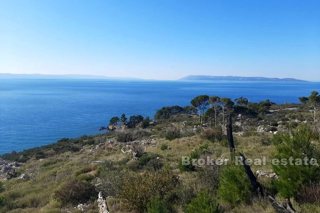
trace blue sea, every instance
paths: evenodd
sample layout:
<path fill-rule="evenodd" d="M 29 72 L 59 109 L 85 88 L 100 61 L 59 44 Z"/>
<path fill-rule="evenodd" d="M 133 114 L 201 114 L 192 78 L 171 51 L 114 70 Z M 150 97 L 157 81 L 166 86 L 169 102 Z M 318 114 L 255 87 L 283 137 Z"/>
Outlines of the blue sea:
<path fill-rule="evenodd" d="M 291 103 L 298 102 L 298 97 L 307 95 L 313 90 L 320 90 L 320 83 L 298 82 L 283 82 L 277 81 L 273 82 L 223 81 L 199 82 L 167 81 L 135 81 L 113 80 L 47 79 L 0 79 L 0 153 L 10 152 L 14 150 L 18 151 L 55 142 L 59 139 L 66 137 L 77 137 L 99 133 L 99 127 L 107 125 L 110 117 L 124 113 L 128 115 L 139 114 L 153 117 L 157 109 L 170 105 L 188 105 L 193 97 L 202 94 L 215 95 L 234 98 L 245 96 L 251 101 L 257 101 L 268 99 L 278 103 Z"/>

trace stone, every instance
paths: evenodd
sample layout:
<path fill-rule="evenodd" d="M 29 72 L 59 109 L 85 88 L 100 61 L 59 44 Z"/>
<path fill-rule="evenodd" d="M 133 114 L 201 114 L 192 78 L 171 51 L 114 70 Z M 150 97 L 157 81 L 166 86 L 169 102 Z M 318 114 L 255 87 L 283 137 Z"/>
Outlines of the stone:
<path fill-rule="evenodd" d="M 98 197 L 97 204 L 98 202 L 99 213 L 110 213 L 107 206 L 106 201 L 103 197 L 101 192 L 99 192 Z"/>

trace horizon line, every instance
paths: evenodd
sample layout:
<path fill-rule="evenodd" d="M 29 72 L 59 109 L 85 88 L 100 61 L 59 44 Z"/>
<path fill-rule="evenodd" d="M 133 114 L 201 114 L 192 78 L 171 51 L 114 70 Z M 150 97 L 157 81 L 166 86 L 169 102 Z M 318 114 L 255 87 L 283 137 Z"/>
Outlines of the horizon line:
<path fill-rule="evenodd" d="M 271 77 L 259 76 L 237 75 L 221 75 L 199 74 L 193 74 L 182 76 L 178 78 L 172 79 L 164 79 L 146 78 L 140 77 L 124 76 L 126 77 L 120 76 L 112 76 L 96 74 L 71 74 L 67 73 L 63 74 L 53 74 L 31 73 L 1 73 L 0 71 L 0 77 L 7 76 L 9 77 L 14 76 L 30 76 L 38 77 L 36 76 L 49 77 L 60 77 L 60 78 L 64 77 L 68 77 L 72 79 L 72 77 L 76 78 L 87 79 L 92 79 L 99 78 L 115 80 L 142 80 L 146 81 L 150 80 L 155 81 L 183 81 L 185 77 L 186 78 L 191 77 L 208 77 L 213 78 L 211 77 L 218 78 L 259 78 L 279 80 L 290 80 L 302 81 L 311 82 L 315 83 L 320 82 L 320 80 L 313 80 L 303 79 L 292 77 Z M 208 79 L 211 80 L 213 79 Z"/>

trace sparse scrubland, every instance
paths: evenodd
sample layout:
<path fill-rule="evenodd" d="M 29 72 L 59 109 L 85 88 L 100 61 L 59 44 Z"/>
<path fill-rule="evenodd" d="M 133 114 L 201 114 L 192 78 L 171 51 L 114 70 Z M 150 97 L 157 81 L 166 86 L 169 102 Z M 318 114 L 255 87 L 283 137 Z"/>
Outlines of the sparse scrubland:
<path fill-rule="evenodd" d="M 273 159 L 313 159 L 320 163 L 319 122 L 318 110 L 320 99 L 318 93 L 314 92 L 310 96 L 300 98 L 301 104 L 276 104 L 268 100 L 257 103 L 253 103 L 242 97 L 235 100 L 224 98 L 201 95 L 192 100 L 190 106 L 183 107 L 179 106 L 164 107 L 158 110 L 153 120 L 138 115 L 127 117 L 125 114 L 113 117 L 100 135 L 83 137 L 76 139 L 62 139 L 54 144 L 32 149 L 1 155 L 7 164 L 14 162 L 14 169 L 9 166 L 10 174 L 2 169 L 2 179 L 0 189 L 0 212 L 20 213 L 27 212 L 99 212 L 97 200 L 99 191 L 104 196 L 109 212 L 145 212 L 154 213 L 177 212 L 198 213 L 235 212 L 239 213 L 262 212 L 320 212 L 320 166 L 300 164 L 275 165 L 269 162 Z M 245 159 L 266 159 L 266 164 L 238 164 Z M 222 164 L 203 165 L 199 159 L 221 159 Z M 199 164 L 185 164 L 182 159 L 197 162 Z"/>

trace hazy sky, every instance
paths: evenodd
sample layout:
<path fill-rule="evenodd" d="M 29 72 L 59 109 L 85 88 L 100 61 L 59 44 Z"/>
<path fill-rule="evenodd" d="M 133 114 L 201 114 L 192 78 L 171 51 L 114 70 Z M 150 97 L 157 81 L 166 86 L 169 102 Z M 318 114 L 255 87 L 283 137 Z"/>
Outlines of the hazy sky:
<path fill-rule="evenodd" d="M 0 0 L 0 73 L 80 74 L 161 79 L 175 79 L 189 74 L 258 76 L 275 77 L 292 77 L 310 80 L 320 80 L 320 0 L 143 0 Z"/>

